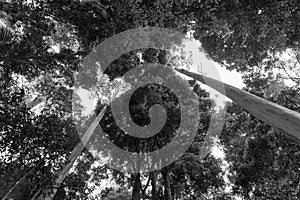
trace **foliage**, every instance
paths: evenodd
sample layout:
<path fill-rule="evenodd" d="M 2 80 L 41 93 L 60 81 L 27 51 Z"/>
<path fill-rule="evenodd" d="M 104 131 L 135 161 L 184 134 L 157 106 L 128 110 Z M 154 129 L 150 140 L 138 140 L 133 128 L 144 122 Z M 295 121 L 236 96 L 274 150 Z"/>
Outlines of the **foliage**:
<path fill-rule="evenodd" d="M 185 33 L 190 32 L 199 40 L 206 51 L 214 60 L 230 70 L 235 69 L 242 73 L 247 91 L 299 112 L 299 32 L 300 6 L 297 0 L 256 1 L 234 0 L 225 1 L 215 0 L 178 0 L 156 1 L 142 0 L 88 1 L 38 0 L 32 1 L 12 0 L 10 4 L 1 0 L 0 29 L 0 86 L 1 90 L 0 101 L 0 162 L 1 198 L 13 187 L 15 199 L 30 199 L 39 191 L 52 186 L 58 172 L 67 161 L 67 157 L 79 140 L 75 127 L 76 121 L 71 116 L 72 88 L 74 84 L 73 74 L 78 71 L 80 62 L 96 45 L 113 35 L 132 28 L 151 26 L 169 28 Z M 299 186 L 298 164 L 299 147 L 280 132 L 258 120 L 234 104 L 228 104 L 228 116 L 221 138 L 229 165 L 233 194 L 260 199 L 270 198 L 275 199 L 297 199 L 299 195 Z M 156 183 L 156 196 L 162 199 L 168 197 L 162 192 L 167 189 L 165 181 L 170 181 L 171 195 L 182 198 L 191 199 L 198 197 L 209 199 L 209 192 L 214 199 L 231 199 L 231 195 L 223 191 L 222 172 L 219 161 L 210 155 L 203 160 L 197 158 L 204 135 L 212 113 L 207 94 L 196 85 L 192 84 L 195 92 L 200 96 L 202 124 L 199 124 L 199 134 L 186 154 L 172 165 L 152 174 L 140 174 L 141 184 L 145 188 L 144 180 L 148 179 Z M 109 173 L 123 191 L 133 187 L 136 177 L 115 172 L 102 166 L 92 167 L 93 159 L 85 150 L 63 184 L 60 194 L 67 195 L 69 199 L 94 199 L 89 193 L 98 189 L 87 186 L 90 181 L 96 184 L 98 179 L 105 179 Z M 127 71 L 138 66 L 143 62 L 169 64 L 174 65 L 168 58 L 171 53 L 152 49 L 141 49 L 123 56 L 112 63 L 105 73 L 111 82 L 121 76 Z M 38 111 L 33 111 L 26 107 L 26 99 L 41 94 L 46 100 L 39 106 Z M 103 87 L 109 87 L 105 84 L 99 86 L 101 94 L 110 94 Z M 147 119 L 138 117 L 136 121 L 143 125 Z M 111 188 L 103 189 L 103 196 L 107 195 Z M 293 86 L 286 85 L 286 80 L 293 81 Z M 142 189 L 149 197 L 154 194 Z M 157 96 L 163 89 L 159 87 Z M 165 136 L 163 145 L 169 138 Z M 15 188 L 17 181 L 22 182 Z M 282 59 L 286 53 L 288 59 Z M 137 54 L 142 54 L 142 60 Z M 137 108 L 139 102 L 134 102 Z M 97 109 L 101 108 L 101 101 Z"/>

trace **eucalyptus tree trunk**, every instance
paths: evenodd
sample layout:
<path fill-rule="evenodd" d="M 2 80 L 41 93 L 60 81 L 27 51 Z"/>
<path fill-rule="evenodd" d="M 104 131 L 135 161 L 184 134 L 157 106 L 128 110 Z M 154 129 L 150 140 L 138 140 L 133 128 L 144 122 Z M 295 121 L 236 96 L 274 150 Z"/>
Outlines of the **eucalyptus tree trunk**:
<path fill-rule="evenodd" d="M 87 144 L 95 129 L 101 120 L 104 115 L 107 108 L 107 104 L 101 111 L 99 114 L 89 127 L 87 131 L 84 133 L 80 143 L 74 148 L 69 157 L 68 162 L 66 165 L 58 175 L 58 177 L 55 182 L 54 188 L 52 189 L 45 190 L 41 192 L 40 193 L 37 198 L 33 198 L 30 200 L 52 200 L 57 192 L 57 188 L 59 188 L 64 180 L 67 176 L 74 163 L 80 155 L 86 145 Z"/>
<path fill-rule="evenodd" d="M 8 15 L 4 12 L 0 12 L 0 44 L 9 43 L 12 37 L 13 33 L 11 26 L 10 20 L 9 19 L 9 15 Z"/>
<path fill-rule="evenodd" d="M 141 200 L 142 195 L 141 194 L 141 188 L 140 173 L 136 173 L 138 174 L 133 174 L 131 175 L 133 182 L 132 198 L 132 200 Z"/>
<path fill-rule="evenodd" d="M 154 170 L 154 172 L 150 172 L 151 180 L 151 184 L 152 190 L 151 192 L 152 196 L 152 200 L 158 200 L 157 193 L 157 174 Z"/>
<path fill-rule="evenodd" d="M 5 57 L 12 45 L 11 44 L 12 39 L 13 35 L 13 32 L 10 20 L 11 17 L 5 12 L 0 10 L 0 57 Z"/>
<path fill-rule="evenodd" d="M 36 171 L 40 170 L 39 168 L 43 166 L 45 164 L 44 161 L 42 161 L 40 162 L 17 181 L 16 182 L 6 194 L 2 198 L 2 200 L 15 199 L 15 200 L 20 199 L 20 198 L 16 196 L 20 196 L 24 195 L 24 194 L 29 192 L 30 183 L 28 180 L 28 176 L 32 175 L 32 174 L 36 173 Z M 22 194 L 19 194 L 20 193 Z M 21 198 L 22 200 L 22 197 Z"/>
<path fill-rule="evenodd" d="M 171 187 L 169 177 L 169 169 L 167 168 L 163 168 L 165 169 L 162 169 L 161 173 L 163 178 L 164 184 L 164 192 L 165 200 L 172 200 Z"/>
<path fill-rule="evenodd" d="M 300 113 L 294 111 L 259 97 L 242 90 L 219 81 L 205 76 L 194 73 L 181 69 L 175 69 L 179 72 L 197 80 L 204 84 L 209 86 L 231 99 L 259 119 L 269 124 L 278 129 L 284 133 L 296 142 L 300 143 Z M 224 85 L 225 93 L 220 89 L 220 85 Z"/>

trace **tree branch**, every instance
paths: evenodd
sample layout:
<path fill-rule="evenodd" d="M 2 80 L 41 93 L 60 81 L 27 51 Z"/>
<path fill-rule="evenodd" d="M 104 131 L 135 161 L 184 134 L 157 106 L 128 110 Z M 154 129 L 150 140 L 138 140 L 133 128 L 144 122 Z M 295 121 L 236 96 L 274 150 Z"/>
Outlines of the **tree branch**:
<path fill-rule="evenodd" d="M 146 190 L 149 185 L 151 179 L 150 172 L 149 174 L 148 181 L 147 182 L 144 188 L 143 190 L 141 183 L 140 185 L 141 187 L 141 190 L 143 194 L 143 196 Z"/>
<path fill-rule="evenodd" d="M 292 77 L 288 72 L 282 63 L 281 62 L 281 67 L 289 78 L 293 81 L 297 83 L 299 83 L 300 77 Z"/>

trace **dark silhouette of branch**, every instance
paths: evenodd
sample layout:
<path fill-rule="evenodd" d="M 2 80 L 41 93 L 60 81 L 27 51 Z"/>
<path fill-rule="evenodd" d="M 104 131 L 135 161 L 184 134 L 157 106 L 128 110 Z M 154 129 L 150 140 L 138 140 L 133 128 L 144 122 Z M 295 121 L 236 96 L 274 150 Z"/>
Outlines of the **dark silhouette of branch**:
<path fill-rule="evenodd" d="M 288 72 L 282 63 L 281 62 L 281 67 L 289 78 L 293 81 L 297 83 L 299 82 L 300 78 L 300 77 L 292 77 Z"/>

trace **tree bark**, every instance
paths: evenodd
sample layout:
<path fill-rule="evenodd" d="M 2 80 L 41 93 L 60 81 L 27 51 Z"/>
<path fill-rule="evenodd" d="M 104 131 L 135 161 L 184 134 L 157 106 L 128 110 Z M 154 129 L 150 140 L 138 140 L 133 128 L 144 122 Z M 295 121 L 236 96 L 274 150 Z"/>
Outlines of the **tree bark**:
<path fill-rule="evenodd" d="M 157 173 L 155 172 L 150 172 L 151 180 L 151 184 L 152 190 L 151 192 L 152 196 L 152 200 L 158 200 L 157 193 Z"/>
<path fill-rule="evenodd" d="M 171 188 L 170 184 L 169 175 L 169 169 L 165 168 L 164 168 L 161 173 L 162 173 L 164 184 L 164 190 L 165 200 L 172 200 Z"/>
<path fill-rule="evenodd" d="M 66 197 L 66 192 L 63 187 L 59 187 L 61 188 L 58 188 L 56 194 L 53 199 L 54 200 L 64 200 Z"/>
<path fill-rule="evenodd" d="M 133 180 L 133 185 L 132 196 L 132 200 L 141 200 L 141 186 L 140 177 L 140 173 L 136 173 L 138 174 L 132 174 L 131 176 Z"/>
<path fill-rule="evenodd" d="M 10 42 L 11 38 L 12 40 L 13 34 L 12 25 L 9 19 L 9 15 L 5 12 L 0 13 L 5 16 L 3 17 L 2 15 L 2 23 L 0 25 L 0 45 L 5 43 Z"/>
<path fill-rule="evenodd" d="M 74 163 L 80 155 L 86 145 L 87 144 L 95 129 L 101 120 L 104 115 L 107 108 L 107 106 L 105 106 L 98 115 L 89 127 L 87 131 L 84 133 L 80 143 L 79 142 L 75 148 L 74 148 L 69 157 L 68 162 L 66 165 L 58 175 L 58 177 L 55 182 L 55 186 L 54 189 L 47 189 L 40 194 L 37 198 L 37 200 L 52 200 L 57 192 L 57 188 L 60 187 L 61 184 L 67 176 Z"/>
<path fill-rule="evenodd" d="M 40 167 L 44 165 L 44 161 L 40 161 L 39 163 L 23 176 L 17 181 L 14 185 L 5 195 L 2 199 L 3 200 L 9 199 L 10 197 L 14 195 L 13 193 L 17 190 L 27 191 L 26 188 L 28 189 L 29 183 L 27 179 L 28 176 L 39 170 Z"/>
<path fill-rule="evenodd" d="M 237 88 L 216 80 L 202 75 L 197 74 L 181 69 L 175 69 L 179 72 L 197 80 L 204 84 L 208 85 L 234 101 L 235 102 L 240 105 L 246 110 L 252 114 L 259 119 L 269 124 L 278 129 L 284 133 L 290 138 L 296 142 L 300 143 L 300 113 L 294 111 L 259 97 Z"/>

